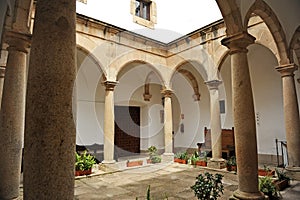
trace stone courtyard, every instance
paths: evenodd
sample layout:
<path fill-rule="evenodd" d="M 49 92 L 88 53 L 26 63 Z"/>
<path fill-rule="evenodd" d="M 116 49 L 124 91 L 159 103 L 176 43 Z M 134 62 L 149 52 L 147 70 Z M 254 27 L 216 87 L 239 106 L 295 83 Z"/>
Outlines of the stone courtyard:
<path fill-rule="evenodd" d="M 224 194 L 218 199 L 229 199 L 233 191 L 237 190 L 238 184 L 237 175 L 232 172 L 227 172 L 225 169 L 221 170 L 216 170 L 205 167 L 194 167 L 190 165 L 186 165 L 175 163 L 171 164 L 160 164 L 150 165 L 143 167 L 137 167 L 125 170 L 105 173 L 95 176 L 81 178 L 77 178 L 75 184 L 75 198 L 80 200 L 103 199 L 115 199 L 119 200 L 140 199 L 146 199 L 147 189 L 148 185 L 150 185 L 151 198 L 157 200 L 166 199 L 170 200 L 175 199 L 197 199 L 194 195 L 193 191 L 189 188 L 195 183 L 195 177 L 199 174 L 208 171 L 212 173 L 219 173 L 223 174 Z M 300 183 L 292 180 L 291 187 L 282 192 L 281 192 L 283 199 L 292 199 L 294 200 L 300 197 Z"/>

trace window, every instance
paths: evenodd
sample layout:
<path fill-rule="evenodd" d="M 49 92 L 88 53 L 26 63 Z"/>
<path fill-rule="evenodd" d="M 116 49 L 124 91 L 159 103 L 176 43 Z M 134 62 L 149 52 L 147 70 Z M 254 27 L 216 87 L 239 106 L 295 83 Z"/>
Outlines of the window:
<path fill-rule="evenodd" d="M 131 2 L 130 11 L 133 16 L 133 21 L 138 24 L 142 25 L 149 28 L 154 28 L 154 24 L 156 24 L 156 2 L 155 4 L 154 0 L 131 0 Z"/>
<path fill-rule="evenodd" d="M 142 18 L 150 21 L 150 8 L 151 2 L 147 2 L 143 0 L 136 0 L 135 3 L 136 8 L 135 9 L 135 15 Z"/>

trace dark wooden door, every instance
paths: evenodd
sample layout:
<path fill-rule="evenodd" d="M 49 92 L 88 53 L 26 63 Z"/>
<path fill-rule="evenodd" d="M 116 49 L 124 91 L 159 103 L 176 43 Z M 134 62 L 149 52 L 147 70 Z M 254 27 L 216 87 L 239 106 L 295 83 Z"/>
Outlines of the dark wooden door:
<path fill-rule="evenodd" d="M 115 155 L 118 159 L 118 157 L 127 156 L 133 155 L 137 153 L 140 153 L 140 107 L 124 106 L 115 106 Z"/>

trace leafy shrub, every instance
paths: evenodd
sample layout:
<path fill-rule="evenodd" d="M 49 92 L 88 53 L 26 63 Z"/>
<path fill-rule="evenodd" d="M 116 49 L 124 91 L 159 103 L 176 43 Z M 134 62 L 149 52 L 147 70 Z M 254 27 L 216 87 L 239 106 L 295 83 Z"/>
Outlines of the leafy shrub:
<path fill-rule="evenodd" d="M 155 146 L 151 146 L 148 148 L 149 156 L 152 164 L 153 163 L 160 163 L 161 161 L 161 157 L 159 154 L 158 156 L 157 149 Z"/>
<path fill-rule="evenodd" d="M 264 176 L 259 179 L 259 190 L 269 197 L 270 200 L 274 200 L 279 199 L 280 195 L 276 187 L 273 183 L 271 178 L 268 176 Z"/>
<path fill-rule="evenodd" d="M 195 185 L 191 186 L 191 188 L 194 192 L 196 197 L 201 200 L 215 200 L 222 195 L 219 194 L 221 193 L 223 194 L 224 187 L 222 181 L 223 175 L 217 173 L 215 174 L 214 175 L 208 172 L 203 173 L 205 174 L 199 174 L 197 178 L 196 176 L 196 180 Z"/>
<path fill-rule="evenodd" d="M 91 169 L 94 164 L 96 164 L 95 157 L 87 153 L 87 151 L 84 151 L 82 154 L 78 154 L 76 151 L 76 155 L 75 170 L 81 171 L 86 170 L 87 170 Z"/>

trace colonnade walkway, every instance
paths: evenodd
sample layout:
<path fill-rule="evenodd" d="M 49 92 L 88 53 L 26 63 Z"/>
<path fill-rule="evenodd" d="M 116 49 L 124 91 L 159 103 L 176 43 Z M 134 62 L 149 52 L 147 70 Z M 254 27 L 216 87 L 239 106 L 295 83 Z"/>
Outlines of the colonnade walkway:
<path fill-rule="evenodd" d="M 146 198 L 148 185 L 150 188 L 151 199 L 160 200 L 182 200 L 187 199 L 191 200 L 196 199 L 193 192 L 190 188 L 195 182 L 196 178 L 199 174 L 207 171 L 211 173 L 219 173 L 223 175 L 224 193 L 219 199 L 222 200 L 227 200 L 238 187 L 237 175 L 233 172 L 228 172 L 224 169 L 218 170 L 205 167 L 195 167 L 190 165 L 174 163 L 169 164 L 163 163 L 151 164 L 141 167 L 132 167 L 124 168 L 121 170 L 116 170 L 105 168 L 101 168 L 91 175 L 80 177 L 76 177 L 75 184 L 75 199 L 78 200 L 134 200 L 137 198 L 140 200 L 145 200 Z M 300 181 L 291 181 L 291 186 L 280 193 L 284 200 L 293 200 L 300 199 Z M 18 200 L 22 200 L 23 194 L 22 196 L 23 189 L 21 184 L 20 192 L 21 194 Z"/>

